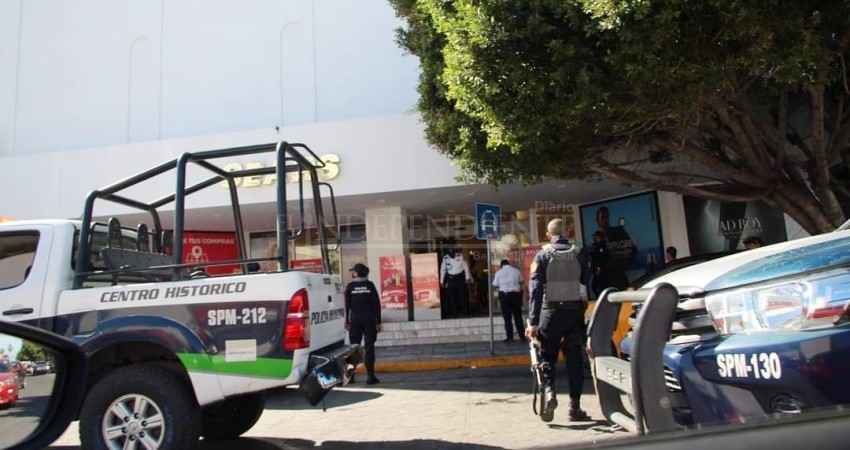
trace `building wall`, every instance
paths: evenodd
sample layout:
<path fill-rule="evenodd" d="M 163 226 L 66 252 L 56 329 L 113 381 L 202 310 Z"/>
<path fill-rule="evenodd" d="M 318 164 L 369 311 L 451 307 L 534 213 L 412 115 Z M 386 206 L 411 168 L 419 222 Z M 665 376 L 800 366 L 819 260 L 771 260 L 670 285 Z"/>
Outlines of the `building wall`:
<path fill-rule="evenodd" d="M 412 110 L 417 97 L 418 59 L 404 54 L 394 41 L 394 30 L 401 24 L 386 0 L 298 0 L 294 1 L 256 0 L 235 1 L 221 0 L 83 0 L 68 2 L 61 0 L 7 0 L 0 3 L 0 156 L 23 155 L 165 139 L 396 114 Z"/>
<path fill-rule="evenodd" d="M 86 195 L 92 190 L 98 189 L 173 159 L 186 152 L 271 143 L 281 140 L 307 143 L 318 155 L 335 154 L 339 156 L 339 174 L 332 182 L 337 198 L 354 195 L 455 186 L 459 171 L 446 157 L 426 145 L 418 115 L 398 114 L 390 116 L 284 127 L 277 131 L 273 128 L 243 132 L 51 153 L 44 153 L 7 158 L 8 163 L 0 164 L 0 187 L 21 195 L 3 195 L 0 201 L 0 216 L 21 219 L 80 217 Z M 274 185 L 240 188 L 240 202 L 244 205 L 268 203 L 270 212 L 276 199 Z M 192 209 L 229 204 L 227 196 L 213 189 L 207 189 L 192 196 Z M 153 186 L 146 185 L 144 198 L 154 199 L 173 192 L 173 176 L 153 179 Z M 119 214 L 127 210 L 105 202 L 100 214 Z M 271 167 L 274 160 L 256 162 L 255 158 L 234 158 L 235 163 L 259 162 Z M 312 198 L 308 189 L 304 197 Z"/>

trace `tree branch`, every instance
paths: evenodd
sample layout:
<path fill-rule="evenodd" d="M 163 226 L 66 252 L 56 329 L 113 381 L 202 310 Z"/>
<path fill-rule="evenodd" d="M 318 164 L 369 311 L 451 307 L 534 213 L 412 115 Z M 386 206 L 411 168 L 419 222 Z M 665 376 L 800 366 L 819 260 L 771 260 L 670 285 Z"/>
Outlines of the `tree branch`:
<path fill-rule="evenodd" d="M 747 91 L 738 96 L 737 102 L 740 112 L 739 116 L 745 133 L 748 137 L 754 148 L 755 156 L 760 163 L 758 172 L 769 173 L 770 163 L 770 157 L 765 145 L 761 133 L 755 125 L 752 116 L 752 110 L 748 93 Z"/>
<path fill-rule="evenodd" d="M 825 129 L 824 96 L 825 88 L 821 83 L 817 85 L 810 86 L 808 90 L 811 98 L 812 118 L 812 152 L 814 156 L 810 179 L 814 191 L 821 205 L 827 220 L 836 226 L 843 222 L 845 217 L 840 205 L 830 187 L 831 174 L 829 169 L 830 165 L 829 155 L 825 145 Z"/>
<path fill-rule="evenodd" d="M 737 195 L 720 193 L 707 188 L 690 185 L 688 180 L 683 180 L 674 178 L 658 179 L 653 179 L 641 176 L 629 171 L 616 167 L 612 167 L 603 161 L 598 160 L 594 163 L 589 165 L 590 170 L 597 173 L 602 176 L 622 182 L 626 184 L 637 185 L 664 191 L 668 191 L 691 195 L 720 201 L 733 202 L 744 202 L 764 199 L 767 193 L 754 191 L 752 195 Z"/>
<path fill-rule="evenodd" d="M 781 90 L 780 97 L 778 127 L 778 145 L 777 154 L 773 165 L 774 170 L 782 170 L 787 150 L 788 137 L 787 135 L 788 125 L 787 121 L 788 109 L 788 86 L 783 86 Z"/>
<path fill-rule="evenodd" d="M 729 148 L 740 155 L 746 161 L 748 166 L 752 167 L 761 177 L 766 177 L 768 173 L 768 168 L 764 166 L 758 157 L 752 143 L 747 134 L 743 129 L 739 121 L 732 118 L 725 102 L 715 101 L 713 105 L 717 115 L 726 127 L 730 130 L 736 141 L 736 145 Z"/>
<path fill-rule="evenodd" d="M 702 149 L 686 141 L 678 145 L 668 141 L 660 140 L 653 142 L 657 145 L 668 148 L 672 151 L 683 153 L 698 163 L 727 177 L 731 180 L 737 183 L 755 188 L 760 188 L 764 185 L 758 177 L 754 177 L 752 173 L 745 172 L 737 168 L 709 155 Z"/>

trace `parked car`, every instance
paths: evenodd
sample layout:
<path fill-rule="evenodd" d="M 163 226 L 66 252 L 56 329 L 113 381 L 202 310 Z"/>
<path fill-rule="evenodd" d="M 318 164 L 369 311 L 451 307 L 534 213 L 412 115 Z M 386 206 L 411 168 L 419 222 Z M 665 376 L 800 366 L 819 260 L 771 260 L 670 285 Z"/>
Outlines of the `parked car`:
<path fill-rule="evenodd" d="M 18 388 L 23 390 L 26 386 L 26 380 L 27 372 L 25 367 L 22 363 L 15 361 L 11 363 L 13 371 L 17 374 L 18 380 Z"/>
<path fill-rule="evenodd" d="M 0 364 L 0 406 L 12 406 L 18 399 L 18 374 L 14 370 L 10 362 L 2 361 Z"/>
<path fill-rule="evenodd" d="M 47 361 L 39 361 L 35 363 L 34 374 L 36 375 L 45 374 L 49 374 L 51 370 L 50 365 Z"/>

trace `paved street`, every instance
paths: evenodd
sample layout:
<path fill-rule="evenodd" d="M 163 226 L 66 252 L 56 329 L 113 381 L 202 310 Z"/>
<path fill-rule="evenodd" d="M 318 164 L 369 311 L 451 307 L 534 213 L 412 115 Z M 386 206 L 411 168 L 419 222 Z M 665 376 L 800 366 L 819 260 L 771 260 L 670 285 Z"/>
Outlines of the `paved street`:
<path fill-rule="evenodd" d="M 552 424 L 545 424 L 532 414 L 531 376 L 527 367 L 515 366 L 421 372 L 391 373 L 380 374 L 381 384 L 372 387 L 364 384 L 365 377 L 360 375 L 357 383 L 331 392 L 326 400 L 327 411 L 307 405 L 294 389 L 279 390 L 270 396 L 266 410 L 257 425 L 238 441 L 205 443 L 202 449 L 310 449 L 314 448 L 343 449 L 496 449 L 535 448 L 605 440 L 627 437 L 624 431 L 614 431 L 603 421 L 591 385 L 587 383 L 583 406 L 596 421 L 570 424 L 566 419 L 568 398 L 565 394 L 560 397 L 561 405 Z M 77 426 L 73 425 L 52 448 L 72 449 L 78 445 Z M 559 386 L 562 393 L 566 388 L 566 379 L 561 377 Z"/>
<path fill-rule="evenodd" d="M 14 405 L 1 407 L 0 412 L 0 448 L 7 448 L 21 441 L 32 433 L 39 425 L 49 401 L 55 380 L 54 374 L 35 376 L 28 376 L 26 380 L 26 388 L 19 391 L 19 399 Z"/>

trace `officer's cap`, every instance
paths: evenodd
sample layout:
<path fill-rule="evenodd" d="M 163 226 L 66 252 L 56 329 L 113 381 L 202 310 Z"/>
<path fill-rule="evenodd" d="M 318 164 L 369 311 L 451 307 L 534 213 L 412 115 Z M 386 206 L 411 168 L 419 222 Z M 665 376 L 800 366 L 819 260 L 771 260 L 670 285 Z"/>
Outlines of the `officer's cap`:
<path fill-rule="evenodd" d="M 358 277 L 364 277 L 368 276 L 369 272 L 369 268 L 365 265 L 361 263 L 357 263 L 350 269 L 348 270 L 353 271 L 354 271 Z"/>

